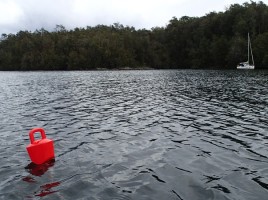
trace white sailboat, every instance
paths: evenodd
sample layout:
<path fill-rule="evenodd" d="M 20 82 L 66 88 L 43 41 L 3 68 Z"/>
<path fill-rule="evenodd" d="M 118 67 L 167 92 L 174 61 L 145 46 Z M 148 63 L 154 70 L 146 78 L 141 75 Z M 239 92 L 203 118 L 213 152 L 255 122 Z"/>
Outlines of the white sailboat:
<path fill-rule="evenodd" d="M 253 69 L 255 68 L 253 55 L 252 50 L 250 39 L 249 32 L 248 35 L 248 61 L 239 63 L 237 66 L 237 69 Z M 252 64 L 250 64 L 250 63 L 250 54 L 251 52 Z"/>

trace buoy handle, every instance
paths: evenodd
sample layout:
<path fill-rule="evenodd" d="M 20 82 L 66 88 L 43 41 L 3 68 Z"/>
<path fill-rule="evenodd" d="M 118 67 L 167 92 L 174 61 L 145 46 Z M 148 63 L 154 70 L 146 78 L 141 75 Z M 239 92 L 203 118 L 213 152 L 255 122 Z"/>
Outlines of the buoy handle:
<path fill-rule="evenodd" d="M 42 139 L 45 139 L 46 137 L 44 129 L 40 128 L 36 128 L 32 129 L 29 133 L 30 140 L 31 144 L 33 144 L 35 140 L 34 135 L 36 132 L 40 132 L 41 134 Z"/>

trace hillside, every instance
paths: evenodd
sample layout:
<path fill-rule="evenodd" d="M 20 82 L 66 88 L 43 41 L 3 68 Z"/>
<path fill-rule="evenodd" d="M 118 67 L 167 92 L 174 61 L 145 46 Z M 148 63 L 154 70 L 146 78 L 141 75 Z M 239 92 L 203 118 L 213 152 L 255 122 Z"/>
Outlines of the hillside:
<path fill-rule="evenodd" d="M 202 17 L 194 17 L 184 16 L 179 19 L 174 17 L 168 23 L 166 27 L 155 27 L 150 30 L 142 29 L 136 30 L 134 27 L 124 26 L 118 23 L 109 26 L 103 25 L 99 25 L 94 27 L 76 28 L 73 30 L 66 30 L 63 25 L 56 25 L 55 31 L 49 32 L 44 29 L 36 30 L 35 32 L 21 31 L 16 34 L 2 34 L 0 45 L 0 70 L 91 70 L 103 68 L 107 69 L 142 68 L 146 68 L 165 69 L 169 68 L 176 69 L 186 68 L 205 69 L 235 69 L 239 62 L 247 60 L 247 34 L 250 33 L 255 61 L 256 69 L 268 69 L 268 6 L 262 2 L 252 2 L 241 5 L 237 4 L 231 5 L 226 11 L 217 13 L 212 12 Z"/>

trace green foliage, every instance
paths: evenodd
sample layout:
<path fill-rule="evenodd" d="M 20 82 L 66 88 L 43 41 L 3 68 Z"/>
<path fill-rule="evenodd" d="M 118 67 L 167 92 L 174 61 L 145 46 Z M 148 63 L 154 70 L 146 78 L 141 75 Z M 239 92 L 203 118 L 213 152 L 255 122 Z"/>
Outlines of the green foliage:
<path fill-rule="evenodd" d="M 0 70 L 91 70 L 95 69 L 148 68 L 200 68 L 235 69 L 236 64 L 247 59 L 247 33 L 250 32 L 256 68 L 268 68 L 268 7 L 261 1 L 257 3 L 252 1 L 242 5 L 234 4 L 227 8 L 225 12 L 216 13 L 212 12 L 202 17 L 194 17 L 184 16 L 179 19 L 173 17 L 169 22 L 166 27 L 155 27 L 150 30 L 141 29 L 137 31 L 134 27 L 124 26 L 116 22 L 112 26 L 99 25 L 94 27 L 76 28 L 73 30 L 66 30 L 64 26 L 57 24 L 53 32 L 49 32 L 42 28 L 33 32 L 21 31 L 16 34 L 2 34 L 0 41 Z"/>

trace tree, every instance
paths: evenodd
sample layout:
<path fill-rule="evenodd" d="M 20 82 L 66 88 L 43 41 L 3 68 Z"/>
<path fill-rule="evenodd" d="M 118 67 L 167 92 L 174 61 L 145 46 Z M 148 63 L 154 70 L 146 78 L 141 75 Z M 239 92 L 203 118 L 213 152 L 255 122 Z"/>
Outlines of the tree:
<path fill-rule="evenodd" d="M 201 68 L 234 69 L 241 58 L 246 60 L 247 50 L 247 33 L 249 32 L 251 36 L 253 51 L 255 58 L 255 64 L 257 68 L 267 68 L 268 56 L 267 50 L 268 48 L 268 7 L 261 1 L 257 3 L 252 1 L 242 5 L 234 4 L 227 8 L 225 12 L 211 12 L 201 17 L 195 17 L 183 16 L 179 19 L 173 17 L 165 27 L 155 27 L 150 30 L 142 29 L 137 30 L 133 27 L 125 26 L 117 22 L 109 26 L 103 25 L 98 25 L 94 27 L 88 26 L 85 28 L 76 28 L 72 30 L 68 30 L 62 25 L 56 25 L 54 31 L 49 32 L 42 28 L 34 32 L 24 31 L 20 31 L 16 34 L 2 34 L 0 41 L 0 70 L 83 70 L 103 68 L 112 69 L 145 67 L 149 67 L 158 69 L 165 68 Z"/>

